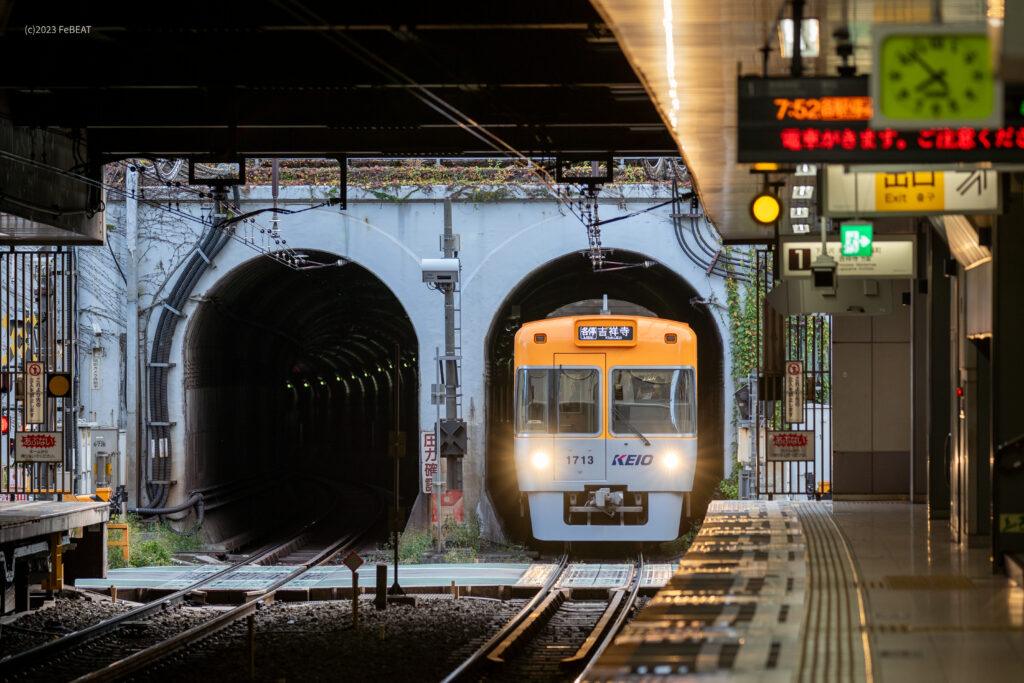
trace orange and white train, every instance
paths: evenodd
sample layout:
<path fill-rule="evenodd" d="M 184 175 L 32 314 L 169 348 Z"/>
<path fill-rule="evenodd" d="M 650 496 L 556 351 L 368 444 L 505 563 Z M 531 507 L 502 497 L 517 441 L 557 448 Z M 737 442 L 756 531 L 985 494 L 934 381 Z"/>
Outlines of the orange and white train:
<path fill-rule="evenodd" d="M 519 490 L 528 497 L 533 537 L 547 541 L 662 541 L 677 538 L 686 495 L 692 490 L 697 459 L 697 337 L 685 323 L 640 316 L 598 315 L 552 318 L 524 324 L 515 337 L 515 397 L 514 454 Z"/>

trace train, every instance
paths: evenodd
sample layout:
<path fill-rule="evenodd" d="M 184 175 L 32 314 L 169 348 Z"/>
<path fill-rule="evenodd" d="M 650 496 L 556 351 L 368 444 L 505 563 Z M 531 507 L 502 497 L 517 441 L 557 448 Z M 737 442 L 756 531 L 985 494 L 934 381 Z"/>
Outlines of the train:
<path fill-rule="evenodd" d="M 514 460 L 520 494 L 527 498 L 533 538 L 542 541 L 664 541 L 676 538 L 693 483 L 697 461 L 697 337 L 687 324 L 656 317 L 605 315 L 549 318 L 523 324 L 514 337 Z"/>

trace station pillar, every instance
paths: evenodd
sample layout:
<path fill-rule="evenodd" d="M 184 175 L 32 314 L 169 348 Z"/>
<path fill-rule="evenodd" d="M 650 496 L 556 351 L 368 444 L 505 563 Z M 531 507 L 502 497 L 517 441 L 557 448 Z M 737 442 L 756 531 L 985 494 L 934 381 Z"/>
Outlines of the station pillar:
<path fill-rule="evenodd" d="M 1003 571 L 1006 553 L 1024 553 L 1024 422 L 1021 418 L 1020 395 L 1024 382 L 1024 363 L 1020 349 L 1024 339 L 1024 317 L 1021 313 L 1021 302 L 1024 298 L 1024 279 L 1020 276 L 1024 264 L 1024 174 L 1004 174 L 1004 212 L 997 218 L 993 232 L 993 282 L 991 368 L 991 434 L 990 445 L 992 460 L 992 557 L 994 571 Z"/>
<path fill-rule="evenodd" d="M 946 264 L 950 257 L 946 243 L 933 229 L 927 233 L 928 246 L 927 278 L 928 288 L 927 315 L 927 380 L 928 408 L 926 417 L 927 431 L 927 493 L 928 515 L 930 519 L 948 519 L 950 515 L 949 455 L 952 449 L 950 418 L 950 282 L 946 272 Z"/>

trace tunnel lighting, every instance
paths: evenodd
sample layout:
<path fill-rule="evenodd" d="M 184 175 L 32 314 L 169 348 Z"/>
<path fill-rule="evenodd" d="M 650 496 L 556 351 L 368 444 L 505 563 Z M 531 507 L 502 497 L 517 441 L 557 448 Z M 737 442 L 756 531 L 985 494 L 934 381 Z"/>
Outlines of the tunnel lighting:
<path fill-rule="evenodd" d="M 321 386 L 325 386 L 325 381 L 321 379 L 319 383 Z"/>
<path fill-rule="evenodd" d="M 286 382 L 286 388 L 288 389 L 292 389 L 294 388 L 292 384 L 290 382 Z"/>
<path fill-rule="evenodd" d="M 336 376 L 335 380 L 339 382 L 341 381 L 341 377 L 337 375 Z"/>
<path fill-rule="evenodd" d="M 303 387 L 308 388 L 310 386 L 308 382 L 304 381 L 303 383 Z"/>
<path fill-rule="evenodd" d="M 778 218 L 781 211 L 781 207 L 778 199 L 770 193 L 766 193 L 758 194 L 753 200 L 750 207 L 751 214 L 754 220 L 760 224 L 765 225 L 773 224 Z"/>
<path fill-rule="evenodd" d="M 662 461 L 663 464 L 666 469 L 674 469 L 679 466 L 680 461 L 678 456 L 673 452 L 668 452 L 663 456 Z"/>
<path fill-rule="evenodd" d="M 548 466 L 550 460 L 548 455 L 545 452 L 539 451 L 534 453 L 531 458 L 531 462 L 536 469 L 542 469 Z"/>

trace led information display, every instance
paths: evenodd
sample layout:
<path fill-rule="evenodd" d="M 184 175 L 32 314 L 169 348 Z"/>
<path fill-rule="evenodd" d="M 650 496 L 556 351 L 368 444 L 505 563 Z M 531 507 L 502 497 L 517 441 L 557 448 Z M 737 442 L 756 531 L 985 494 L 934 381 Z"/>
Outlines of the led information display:
<path fill-rule="evenodd" d="M 577 329 L 578 341 L 632 341 L 634 337 L 634 330 L 633 326 L 627 325 L 580 325 Z"/>
<path fill-rule="evenodd" d="M 1024 89 L 1008 86 L 1005 101 L 1004 125 L 997 128 L 927 128 L 920 130 L 869 129 L 868 125 L 873 109 L 866 76 L 844 78 L 838 77 L 776 78 L 744 77 L 738 78 L 738 162 L 830 163 L 906 163 L 962 161 L 1024 162 L 1024 116 L 1021 112 Z"/>

